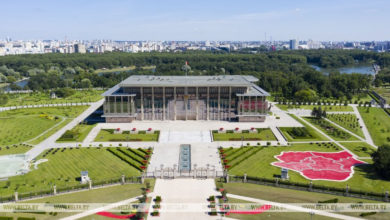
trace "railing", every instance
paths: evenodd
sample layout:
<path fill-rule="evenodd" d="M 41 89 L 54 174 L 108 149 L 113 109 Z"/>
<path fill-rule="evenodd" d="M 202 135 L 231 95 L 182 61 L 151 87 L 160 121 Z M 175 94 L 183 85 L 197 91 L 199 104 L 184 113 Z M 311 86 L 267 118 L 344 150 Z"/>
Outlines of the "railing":
<path fill-rule="evenodd" d="M 185 178 L 193 178 L 197 179 L 198 178 L 202 179 L 209 178 L 216 178 L 225 176 L 223 171 L 218 171 L 210 169 L 199 169 L 187 171 L 181 171 L 170 169 L 169 170 L 165 170 L 161 171 L 162 170 L 157 170 L 150 172 L 146 172 L 145 175 L 146 178 L 159 178 L 164 179 Z"/>
<path fill-rule="evenodd" d="M 389 202 L 388 196 L 388 192 L 382 193 L 370 192 L 350 189 L 348 186 L 345 188 L 330 187 L 326 186 L 302 183 L 286 181 L 283 181 L 279 179 L 272 179 L 252 177 L 240 176 L 230 176 L 226 178 L 227 182 L 236 182 L 249 183 L 276 187 L 296 190 L 307 191 L 321 193 L 350 197 L 365 199 L 380 201 Z"/>
<path fill-rule="evenodd" d="M 57 187 L 53 186 L 49 188 L 40 190 L 38 191 L 22 193 L 16 193 L 13 195 L 2 197 L 0 195 L 0 203 L 12 202 L 29 199 L 40 198 L 49 196 L 60 195 L 66 193 L 82 191 L 88 190 L 96 188 L 102 188 L 108 186 L 123 184 L 138 184 L 142 183 L 142 177 L 123 177 L 118 178 L 114 179 L 110 179 L 100 180 L 95 182 L 91 181 L 91 184 L 88 183 L 84 184 L 80 184 L 62 187 Z"/>

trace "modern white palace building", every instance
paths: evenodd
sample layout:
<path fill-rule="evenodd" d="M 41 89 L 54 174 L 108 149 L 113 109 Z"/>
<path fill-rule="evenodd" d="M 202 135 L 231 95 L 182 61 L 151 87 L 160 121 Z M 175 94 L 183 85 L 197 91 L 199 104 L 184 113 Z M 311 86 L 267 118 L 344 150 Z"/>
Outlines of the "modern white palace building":
<path fill-rule="evenodd" d="M 258 81 L 256 77 L 245 75 L 194 76 L 161 76 L 133 75 L 107 91 L 102 95 L 105 96 L 104 109 L 104 116 L 107 122 L 131 122 L 134 120 L 216 120 L 239 121 L 264 121 L 269 109 L 268 103 L 265 97 L 270 95 L 254 83 Z"/>

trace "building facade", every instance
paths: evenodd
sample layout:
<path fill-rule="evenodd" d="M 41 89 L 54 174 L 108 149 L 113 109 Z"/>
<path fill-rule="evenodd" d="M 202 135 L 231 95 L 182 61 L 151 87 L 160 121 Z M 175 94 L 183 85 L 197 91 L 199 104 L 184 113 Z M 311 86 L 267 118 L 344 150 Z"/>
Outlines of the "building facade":
<path fill-rule="evenodd" d="M 237 121 L 264 121 L 269 109 L 268 103 L 265 98 L 270 95 L 258 86 L 253 84 L 259 80 L 252 76 L 231 75 L 213 76 L 156 76 L 134 75 L 126 79 L 103 94 L 105 98 L 103 115 L 108 123 L 127 122 L 131 122 L 134 120 L 214 120 Z"/>

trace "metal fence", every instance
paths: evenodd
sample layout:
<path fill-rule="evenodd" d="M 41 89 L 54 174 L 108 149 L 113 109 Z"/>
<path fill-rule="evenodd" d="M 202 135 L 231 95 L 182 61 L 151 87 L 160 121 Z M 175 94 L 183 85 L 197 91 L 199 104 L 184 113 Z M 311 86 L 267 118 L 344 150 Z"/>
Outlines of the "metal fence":
<path fill-rule="evenodd" d="M 122 178 L 100 180 L 95 182 L 91 180 L 91 184 L 87 183 L 61 187 L 52 186 L 46 189 L 43 189 L 38 191 L 22 193 L 17 193 L 17 192 L 13 195 L 4 196 L 0 196 L 0 203 L 20 201 L 21 200 L 40 198 L 44 197 L 64 194 L 66 193 L 82 191 L 98 188 L 101 188 L 109 186 L 124 184 L 139 184 L 143 182 L 141 177 L 120 177 Z"/>
<path fill-rule="evenodd" d="M 315 185 L 311 183 L 307 184 L 303 183 L 298 183 L 287 181 L 281 181 L 278 179 L 269 179 L 252 177 L 240 176 L 228 176 L 223 179 L 227 182 L 232 182 L 249 183 L 276 187 L 296 190 L 313 192 L 329 194 L 333 195 L 351 197 L 379 201 L 389 202 L 388 196 L 388 192 L 380 193 L 362 191 L 350 189 L 348 186 L 345 188 L 341 188 L 331 187 L 319 185 Z"/>

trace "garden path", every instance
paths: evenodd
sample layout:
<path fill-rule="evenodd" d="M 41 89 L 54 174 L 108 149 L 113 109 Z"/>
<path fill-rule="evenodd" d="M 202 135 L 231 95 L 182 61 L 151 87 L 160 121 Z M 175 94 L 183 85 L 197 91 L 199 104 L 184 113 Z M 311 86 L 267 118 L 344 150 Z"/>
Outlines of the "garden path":
<path fill-rule="evenodd" d="M 364 122 L 364 121 L 359 112 L 356 105 L 352 105 L 352 107 L 354 111 L 356 116 L 359 120 L 358 121 L 361 127 L 367 143 L 371 145 L 376 148 L 378 147 L 374 144 L 374 143 L 368 130 Z"/>

